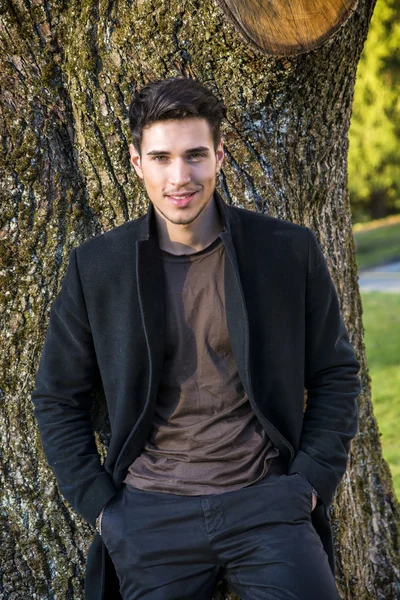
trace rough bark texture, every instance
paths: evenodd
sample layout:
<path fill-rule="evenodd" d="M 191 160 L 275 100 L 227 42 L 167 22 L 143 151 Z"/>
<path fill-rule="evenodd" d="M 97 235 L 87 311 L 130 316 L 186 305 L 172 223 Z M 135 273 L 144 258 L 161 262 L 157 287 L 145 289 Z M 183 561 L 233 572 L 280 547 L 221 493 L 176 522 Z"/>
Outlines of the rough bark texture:
<path fill-rule="evenodd" d="M 223 131 L 227 151 L 219 189 L 228 202 L 306 225 L 316 232 L 329 265 L 340 298 L 343 315 L 362 367 L 363 392 L 360 398 L 360 432 L 353 443 L 348 471 L 338 490 L 332 514 L 337 556 L 338 584 L 342 598 L 354 600 L 400 599 L 399 568 L 399 510 L 387 465 L 382 458 L 378 429 L 373 414 L 363 338 L 362 309 L 358 286 L 347 187 L 348 131 L 356 70 L 375 0 L 361 0 L 355 13 L 341 30 L 318 50 L 286 60 L 264 56 L 244 43 L 213 0 L 141 0 L 137 2 L 104 0 L 2 0 L 0 37 L 2 192 L 0 235 L 2 342 L 0 351 L 2 364 L 0 418 L 1 557 L 0 598 L 82 599 L 85 556 L 94 531 L 61 498 L 51 471 L 45 462 L 30 400 L 51 305 L 58 290 L 72 246 L 143 213 L 148 201 L 129 167 L 127 108 L 133 91 L 150 79 L 183 74 L 198 78 L 226 100 L 228 115 Z"/>

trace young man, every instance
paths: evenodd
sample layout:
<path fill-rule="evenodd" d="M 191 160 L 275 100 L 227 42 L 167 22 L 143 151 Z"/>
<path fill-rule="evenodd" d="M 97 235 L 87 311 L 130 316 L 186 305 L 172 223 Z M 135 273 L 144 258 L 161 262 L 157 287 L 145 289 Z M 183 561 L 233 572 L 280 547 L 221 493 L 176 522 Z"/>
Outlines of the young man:
<path fill-rule="evenodd" d="M 46 456 L 55 473 L 61 492 L 77 512 L 98 529 L 88 555 L 85 588 L 89 600 L 145 600 L 210 599 L 220 576 L 241 599 L 338 600 L 329 510 L 337 487 L 345 471 L 351 442 L 357 431 L 357 397 L 360 391 L 359 367 L 340 312 L 335 288 L 315 236 L 309 228 L 225 204 L 214 185 L 225 156 L 219 128 L 225 112 L 222 102 L 198 82 L 179 78 L 150 83 L 137 94 L 130 107 L 131 161 L 150 198 L 148 215 L 128 222 L 73 249 L 61 289 L 52 307 L 49 326 L 32 398 Z M 104 466 L 97 453 L 90 416 L 90 392 L 96 372 L 102 379 L 111 427 L 111 436 Z M 307 391 L 307 405 L 304 413 L 304 387 Z"/>

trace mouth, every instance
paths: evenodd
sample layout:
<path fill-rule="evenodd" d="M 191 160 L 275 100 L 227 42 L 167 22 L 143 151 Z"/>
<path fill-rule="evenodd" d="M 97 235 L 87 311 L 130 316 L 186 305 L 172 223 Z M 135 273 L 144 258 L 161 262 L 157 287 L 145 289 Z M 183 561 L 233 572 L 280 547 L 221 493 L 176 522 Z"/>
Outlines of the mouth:
<path fill-rule="evenodd" d="M 181 207 L 187 206 L 190 202 L 193 197 L 197 192 L 185 192 L 175 195 L 177 196 L 169 195 L 166 196 L 170 202 L 176 206 Z"/>

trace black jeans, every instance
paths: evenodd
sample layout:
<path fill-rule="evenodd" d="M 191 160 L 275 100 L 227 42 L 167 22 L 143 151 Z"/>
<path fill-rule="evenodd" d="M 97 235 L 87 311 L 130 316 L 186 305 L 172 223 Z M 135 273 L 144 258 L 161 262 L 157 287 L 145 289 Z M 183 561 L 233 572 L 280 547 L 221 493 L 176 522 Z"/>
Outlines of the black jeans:
<path fill-rule="evenodd" d="M 248 487 L 226 493 L 200 496 L 188 496 L 142 491 L 125 484 L 120 491 L 105 507 L 102 517 L 102 536 L 115 566 L 123 600 L 211 600 L 218 579 L 224 576 L 230 589 L 243 600 L 341 600 L 320 539 L 311 522 L 312 494 L 310 483 L 301 474 L 289 475 L 270 472 L 264 479 Z"/>

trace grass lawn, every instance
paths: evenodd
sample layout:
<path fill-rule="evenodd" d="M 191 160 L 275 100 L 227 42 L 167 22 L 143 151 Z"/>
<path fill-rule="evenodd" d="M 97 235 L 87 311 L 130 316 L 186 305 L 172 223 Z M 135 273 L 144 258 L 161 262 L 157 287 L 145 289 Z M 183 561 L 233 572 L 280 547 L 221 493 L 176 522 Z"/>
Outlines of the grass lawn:
<path fill-rule="evenodd" d="M 400 222 L 388 225 L 384 225 L 372 227 L 359 230 L 356 225 L 354 228 L 354 235 L 358 268 L 363 269 L 379 265 L 385 262 L 395 259 L 400 259 Z"/>
<path fill-rule="evenodd" d="M 388 463 L 392 473 L 396 495 L 400 500 L 400 445 L 399 441 L 400 415 L 400 294 L 376 292 L 362 292 L 363 320 L 365 331 L 365 342 L 368 365 L 372 381 L 372 396 L 375 416 L 378 422 L 384 457 Z"/>

